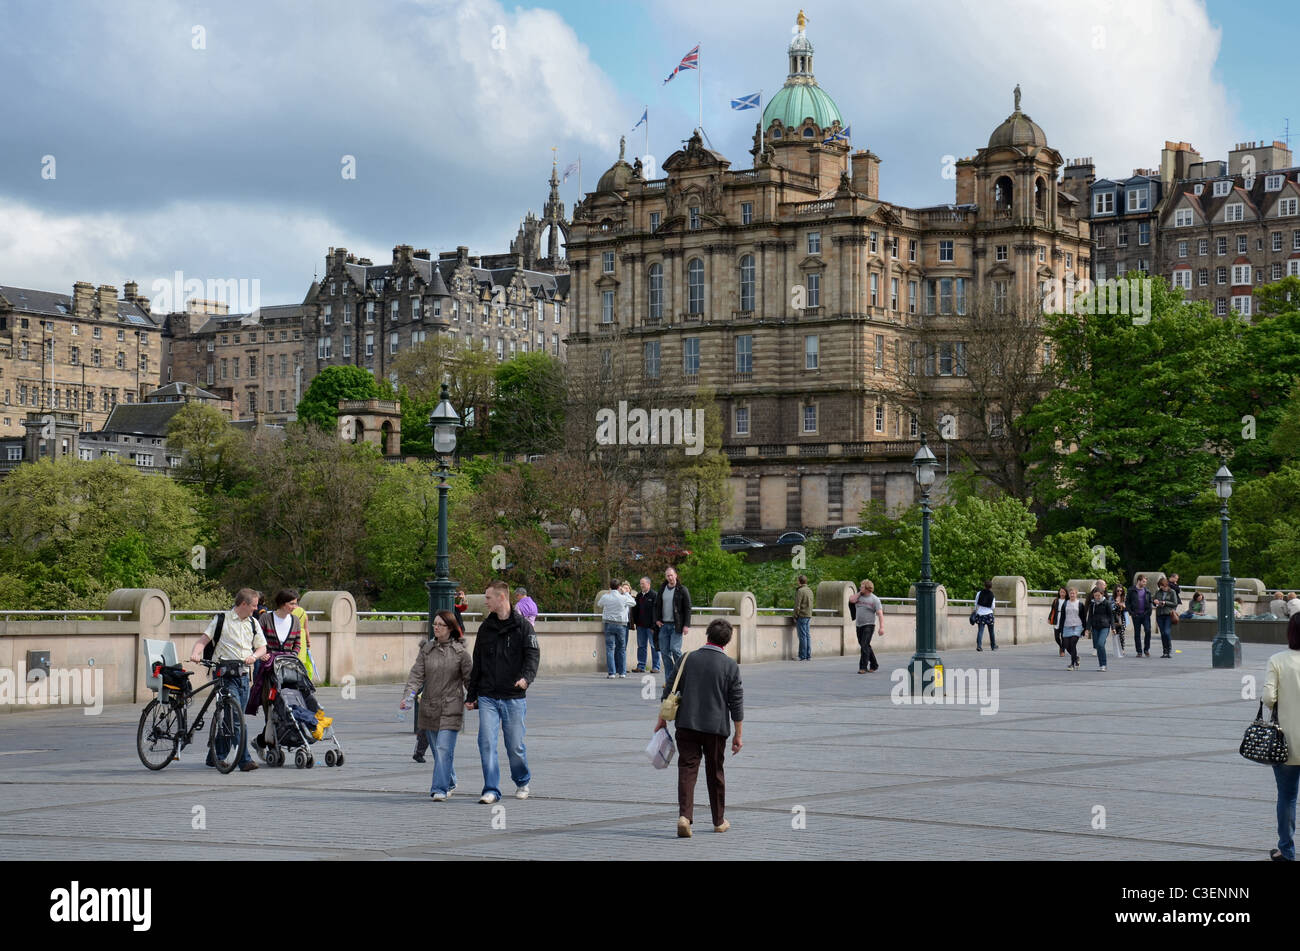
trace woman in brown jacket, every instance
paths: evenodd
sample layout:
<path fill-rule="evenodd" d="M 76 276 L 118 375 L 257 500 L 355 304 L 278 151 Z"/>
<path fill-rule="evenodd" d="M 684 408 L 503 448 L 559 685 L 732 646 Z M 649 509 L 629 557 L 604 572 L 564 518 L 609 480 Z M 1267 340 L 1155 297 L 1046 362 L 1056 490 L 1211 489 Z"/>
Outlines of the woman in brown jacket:
<path fill-rule="evenodd" d="M 433 639 L 422 644 L 407 681 L 400 707 L 406 710 L 416 695 L 422 692 L 424 696 L 419 708 L 418 727 L 423 729 L 434 752 L 434 768 L 430 795 L 434 801 L 445 801 L 456 787 L 454 771 L 454 751 L 458 733 L 463 723 L 465 692 L 472 666 L 472 659 L 463 642 L 463 632 L 453 612 L 444 610 L 435 615 L 433 626 Z"/>

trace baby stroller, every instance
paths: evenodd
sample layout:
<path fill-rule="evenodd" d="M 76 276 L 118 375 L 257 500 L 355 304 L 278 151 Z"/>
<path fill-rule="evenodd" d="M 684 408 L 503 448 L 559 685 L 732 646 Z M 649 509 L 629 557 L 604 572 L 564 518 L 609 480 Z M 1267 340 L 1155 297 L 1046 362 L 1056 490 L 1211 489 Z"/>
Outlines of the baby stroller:
<path fill-rule="evenodd" d="M 288 752 L 292 749 L 296 768 L 312 768 L 316 760 L 310 749 L 311 743 L 322 742 L 331 747 L 325 751 L 324 759 L 326 766 L 341 766 L 344 762 L 344 755 L 332 728 L 332 720 L 326 720 L 322 729 L 312 708 L 320 709 L 314 701 L 314 688 L 304 666 L 297 656 L 286 652 L 274 655 L 267 678 L 265 711 L 266 723 L 264 731 L 253 740 L 259 756 L 270 766 L 283 766 L 287 760 Z"/>

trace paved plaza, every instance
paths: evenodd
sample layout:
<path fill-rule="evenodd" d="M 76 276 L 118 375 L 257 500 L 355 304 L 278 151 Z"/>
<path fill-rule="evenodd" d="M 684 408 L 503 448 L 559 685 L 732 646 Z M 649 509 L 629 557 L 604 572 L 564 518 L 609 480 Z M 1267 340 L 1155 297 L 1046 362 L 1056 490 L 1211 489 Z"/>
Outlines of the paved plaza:
<path fill-rule="evenodd" d="M 527 748 L 533 775 L 531 799 L 516 801 L 502 754 L 504 799 L 498 807 L 477 804 L 482 778 L 476 747 L 477 713 L 468 713 L 455 758 L 460 788 L 448 803 L 433 803 L 428 792 L 432 766 L 413 763 L 410 721 L 396 721 L 400 685 L 361 685 L 347 702 L 335 686 L 319 691 L 348 757 L 342 768 L 267 768 L 223 776 L 203 766 L 204 750 L 193 746 L 161 773 L 147 772 L 135 753 L 135 731 L 142 705 L 114 705 L 95 717 L 67 708 L 0 716 L 0 859 L 248 859 L 275 856 L 281 859 L 871 859 L 1262 860 L 1275 841 L 1273 773 L 1238 756 L 1237 747 L 1257 704 L 1242 698 L 1243 676 L 1253 675 L 1262 691 L 1265 660 L 1277 648 L 1243 644 L 1243 668 L 1211 670 L 1209 644 L 1182 644 L 1174 660 L 1112 658 L 1108 672 L 1098 672 L 1094 653 L 1081 649 L 1082 670 L 1068 673 L 1053 644 L 944 653 L 950 679 L 957 668 L 997 668 L 997 712 L 982 715 L 980 705 L 900 705 L 891 700 L 891 671 L 906 665 L 909 651 L 886 651 L 875 675 L 857 675 L 855 657 L 744 666 L 745 748 L 726 762 L 729 833 L 711 833 L 703 776 L 697 792 L 695 838 L 674 838 L 676 768 L 654 771 L 644 757 L 657 701 L 643 698 L 638 674 L 610 682 L 602 674 L 543 677 L 529 690 Z"/>

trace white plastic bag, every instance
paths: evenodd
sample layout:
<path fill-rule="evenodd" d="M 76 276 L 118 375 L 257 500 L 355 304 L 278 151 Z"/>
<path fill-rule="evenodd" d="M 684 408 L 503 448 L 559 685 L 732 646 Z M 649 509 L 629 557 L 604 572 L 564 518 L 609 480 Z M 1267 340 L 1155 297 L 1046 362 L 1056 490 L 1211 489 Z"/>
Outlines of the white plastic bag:
<path fill-rule="evenodd" d="M 660 728 L 654 735 L 646 748 L 645 752 L 651 763 L 657 769 L 666 769 L 671 763 L 676 751 L 674 742 L 672 737 L 666 728 Z"/>

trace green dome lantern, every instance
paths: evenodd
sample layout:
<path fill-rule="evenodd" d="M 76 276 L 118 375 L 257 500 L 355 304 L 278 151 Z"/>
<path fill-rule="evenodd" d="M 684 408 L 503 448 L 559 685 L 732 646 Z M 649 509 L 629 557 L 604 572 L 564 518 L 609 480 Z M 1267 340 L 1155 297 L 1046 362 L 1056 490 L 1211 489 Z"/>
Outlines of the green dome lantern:
<path fill-rule="evenodd" d="M 816 82 L 813 72 L 813 46 L 804 32 L 806 20 L 801 10 L 798 20 L 798 32 L 788 47 L 789 71 L 785 84 L 772 98 L 764 109 L 762 121 L 764 130 L 770 129 L 773 122 L 779 120 L 786 129 L 800 127 L 809 116 L 820 130 L 825 130 L 837 123 L 842 127 L 844 123 L 840 113 L 833 100 Z"/>

